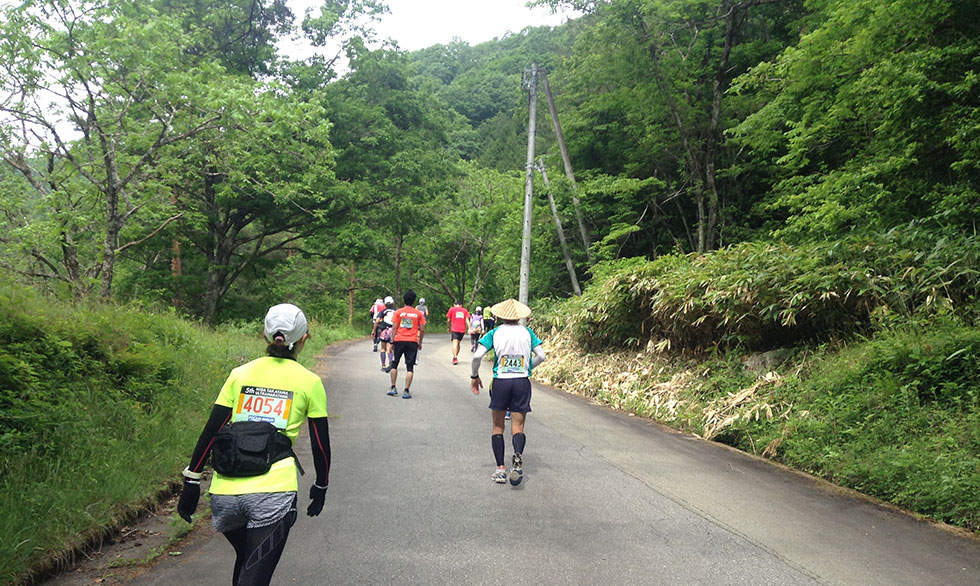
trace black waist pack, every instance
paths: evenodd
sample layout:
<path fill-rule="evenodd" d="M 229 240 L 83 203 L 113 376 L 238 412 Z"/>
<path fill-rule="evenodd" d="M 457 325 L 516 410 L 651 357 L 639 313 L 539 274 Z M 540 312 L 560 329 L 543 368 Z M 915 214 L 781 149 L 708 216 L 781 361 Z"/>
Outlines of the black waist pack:
<path fill-rule="evenodd" d="M 215 471 L 228 477 L 246 477 L 262 475 L 269 471 L 273 463 L 288 457 L 296 458 L 296 465 L 301 474 L 305 474 L 292 448 L 292 441 L 271 423 L 255 421 L 241 421 L 225 425 L 216 433 L 212 446 L 212 466 Z"/>

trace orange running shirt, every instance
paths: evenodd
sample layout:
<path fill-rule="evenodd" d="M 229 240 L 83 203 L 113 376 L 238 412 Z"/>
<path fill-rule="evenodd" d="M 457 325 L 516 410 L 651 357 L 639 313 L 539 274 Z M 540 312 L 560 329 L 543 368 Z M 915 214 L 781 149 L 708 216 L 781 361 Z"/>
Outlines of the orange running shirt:
<path fill-rule="evenodd" d="M 419 333 L 426 323 L 424 315 L 418 310 L 409 306 L 405 306 L 395 311 L 393 315 L 394 336 L 393 340 L 396 342 L 418 342 Z"/>

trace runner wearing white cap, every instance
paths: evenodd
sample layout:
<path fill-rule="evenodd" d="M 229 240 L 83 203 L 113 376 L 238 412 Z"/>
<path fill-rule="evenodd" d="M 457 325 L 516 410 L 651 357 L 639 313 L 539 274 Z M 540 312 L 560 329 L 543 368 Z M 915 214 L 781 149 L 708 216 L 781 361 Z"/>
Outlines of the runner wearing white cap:
<path fill-rule="evenodd" d="M 324 505 L 329 476 L 330 460 L 327 402 L 322 379 L 295 361 L 309 336 L 305 315 L 296 305 L 280 304 L 269 309 L 265 319 L 264 335 L 269 342 L 264 356 L 233 369 L 221 389 L 187 467 L 183 472 L 184 484 L 177 507 L 180 517 L 190 522 L 199 502 L 201 478 L 211 455 L 216 471 L 210 486 L 212 525 L 228 539 L 235 552 L 233 584 L 268 585 L 276 568 L 291 528 L 297 517 L 298 470 L 303 471 L 292 449 L 304 421 L 308 422 L 316 478 L 309 491 L 308 516 L 318 516 Z M 255 437 L 263 440 L 261 444 L 254 443 Z"/>

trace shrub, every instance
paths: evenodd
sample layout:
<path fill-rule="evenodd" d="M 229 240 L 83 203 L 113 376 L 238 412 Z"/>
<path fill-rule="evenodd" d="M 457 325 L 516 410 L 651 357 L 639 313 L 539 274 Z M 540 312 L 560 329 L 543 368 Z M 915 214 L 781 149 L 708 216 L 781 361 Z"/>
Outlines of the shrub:
<path fill-rule="evenodd" d="M 563 321 L 586 350 L 654 344 L 660 349 L 701 350 L 710 347 L 742 347 L 758 350 L 818 341 L 870 331 L 890 315 L 907 316 L 920 311 L 936 312 L 967 305 L 977 298 L 980 243 L 975 235 L 949 235 L 912 225 L 877 235 L 854 235 L 841 241 L 800 244 L 741 243 L 709 254 L 670 255 L 639 264 L 634 261 L 602 269 L 608 277 L 588 288 L 581 298 L 570 301 Z"/>
<path fill-rule="evenodd" d="M 70 557 L 70 552 L 130 515 L 136 506 L 151 500 L 177 479 L 229 369 L 262 354 L 261 321 L 213 332 L 170 315 L 152 314 L 128 307 L 64 305 L 28 290 L 0 286 L 0 462 L 0 583 L 13 584 Z M 300 361 L 310 368 L 320 350 L 331 341 L 357 335 L 352 330 L 316 329 Z"/>

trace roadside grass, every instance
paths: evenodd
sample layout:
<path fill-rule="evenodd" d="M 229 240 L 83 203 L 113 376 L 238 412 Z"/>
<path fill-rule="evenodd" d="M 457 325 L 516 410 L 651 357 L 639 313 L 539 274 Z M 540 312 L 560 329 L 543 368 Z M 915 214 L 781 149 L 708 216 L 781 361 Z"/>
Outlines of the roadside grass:
<path fill-rule="evenodd" d="M 0 296 L 0 412 L 0 527 L 0 584 L 21 584 L 69 564 L 78 550 L 97 543 L 178 486 L 179 470 L 184 466 L 221 385 L 231 368 L 262 355 L 261 323 L 224 327 L 214 332 L 171 315 L 152 314 L 125 307 L 62 304 L 25 289 L 1 287 Z M 314 335 L 300 361 L 312 368 L 317 354 L 330 342 L 360 335 L 350 328 L 332 329 L 311 324 Z"/>
<path fill-rule="evenodd" d="M 546 338 L 549 360 L 535 370 L 535 379 L 617 408 L 805 471 L 918 514 L 975 532 L 980 531 L 980 328 L 952 316 L 899 320 L 862 339 L 805 346 L 777 353 L 778 361 L 765 362 L 766 354 L 729 350 L 684 357 L 653 350 L 586 353 L 557 328 Z"/>
<path fill-rule="evenodd" d="M 665 255 L 654 260 L 622 259 L 594 266 L 592 284 L 578 297 L 535 305 L 534 327 L 546 340 L 549 360 L 535 370 L 535 378 L 604 403 L 803 470 L 928 517 L 980 532 L 980 328 L 976 326 L 980 311 L 980 240 L 975 233 L 960 233 L 932 220 L 912 223 L 881 233 L 856 232 L 840 240 L 797 243 L 742 242 L 707 254 Z"/>
<path fill-rule="evenodd" d="M 916 222 L 881 233 L 855 233 L 834 241 L 797 243 L 743 242 L 706 254 L 668 254 L 654 260 L 622 259 L 593 266 L 593 279 L 583 294 L 545 312 L 561 311 L 562 328 L 575 337 L 583 351 L 606 351 L 612 348 L 642 348 L 652 342 L 657 350 L 678 353 L 740 348 L 757 350 L 808 345 L 835 339 L 846 340 L 875 330 L 883 320 L 920 314 L 938 315 L 950 310 L 960 311 L 980 297 L 980 236 L 952 232 L 948 229 Z"/>
<path fill-rule="evenodd" d="M 980 329 L 946 319 L 923 323 L 904 324 L 837 351 L 821 351 L 797 374 L 788 376 L 784 385 L 773 389 L 773 401 L 797 404 L 792 416 L 774 426 L 760 420 L 746 421 L 737 431 L 744 437 L 757 436 L 756 444 L 774 445 L 769 454 L 778 460 L 923 515 L 975 531 L 980 531 Z M 732 444 L 745 450 L 751 446 L 742 438 Z"/>

